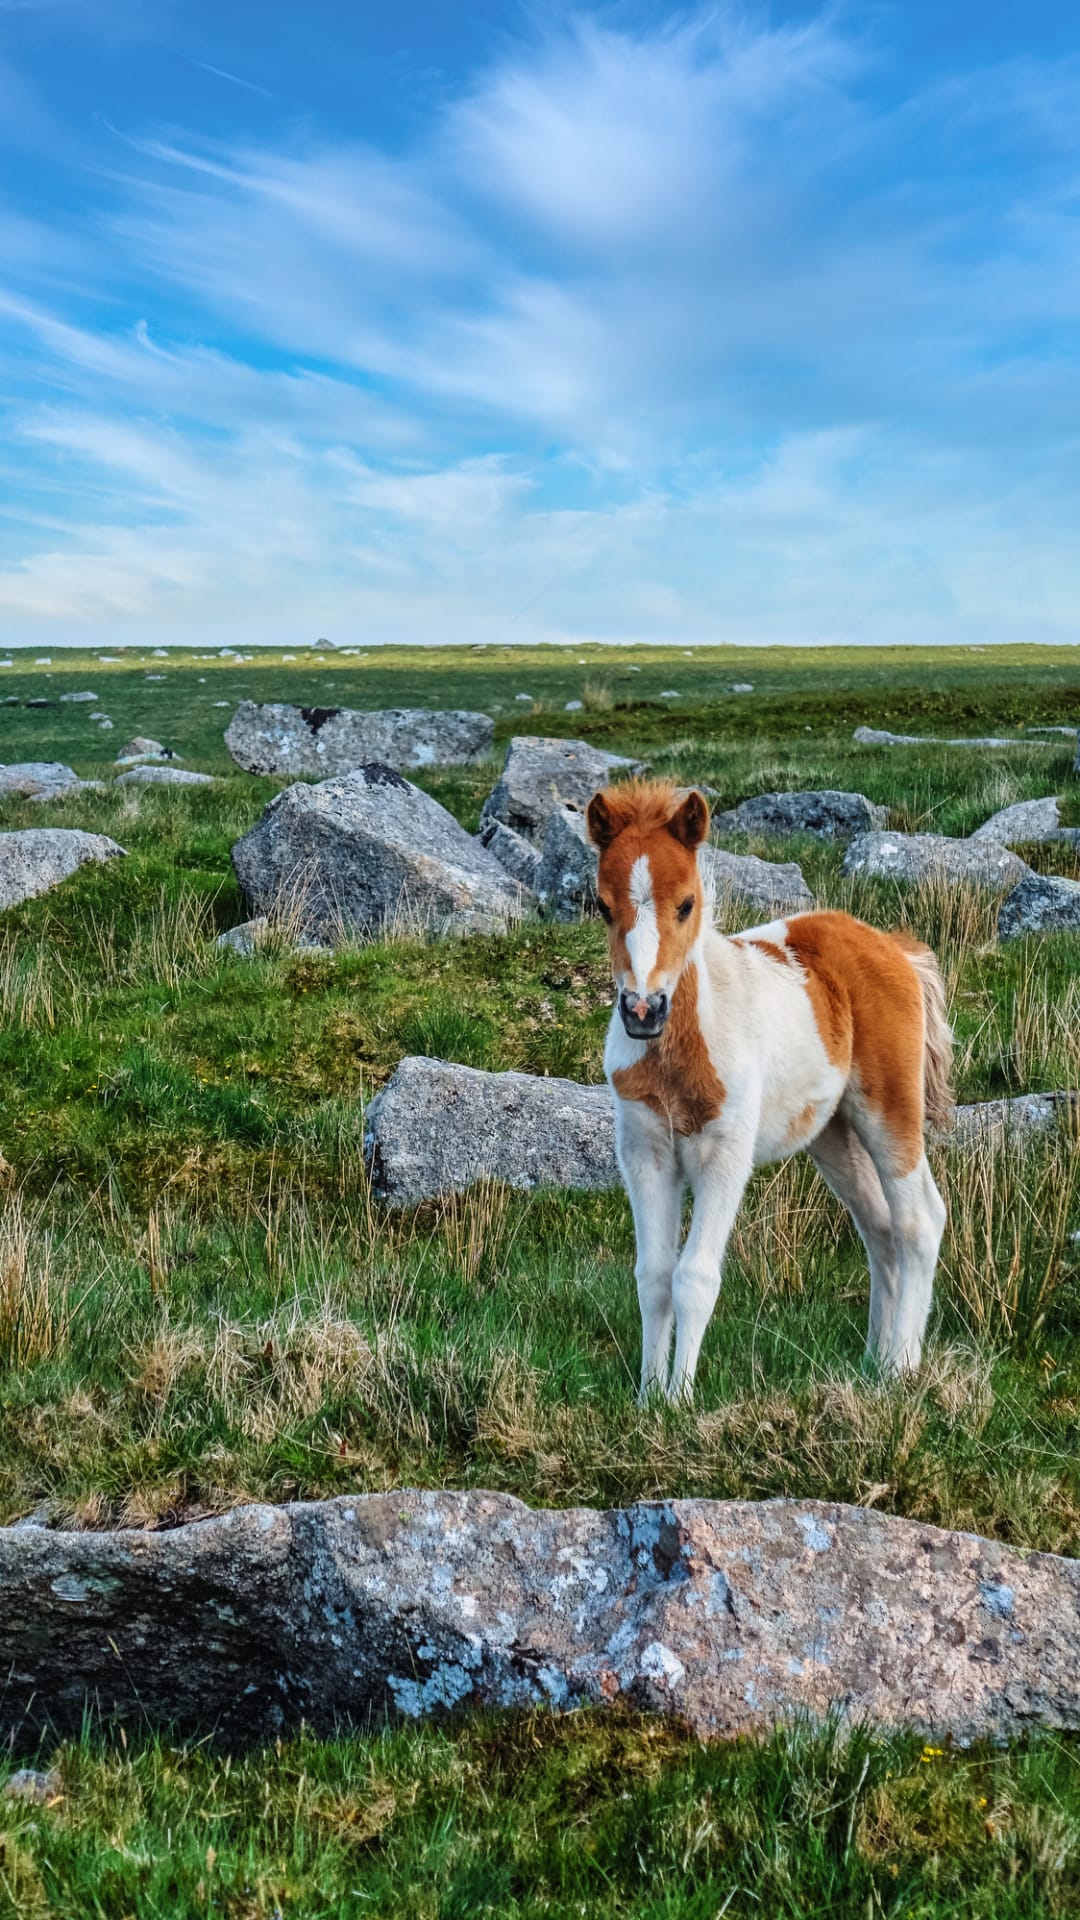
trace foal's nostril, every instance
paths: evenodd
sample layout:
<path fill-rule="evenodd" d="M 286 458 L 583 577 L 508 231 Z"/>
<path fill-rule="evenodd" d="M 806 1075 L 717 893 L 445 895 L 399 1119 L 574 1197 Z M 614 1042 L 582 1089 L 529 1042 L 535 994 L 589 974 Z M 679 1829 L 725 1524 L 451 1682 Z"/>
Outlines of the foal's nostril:
<path fill-rule="evenodd" d="M 664 1025 L 669 1009 L 669 996 L 665 993 L 640 994 L 631 990 L 624 989 L 619 995 L 619 1013 L 630 1037 L 643 1038 L 655 1037 Z"/>

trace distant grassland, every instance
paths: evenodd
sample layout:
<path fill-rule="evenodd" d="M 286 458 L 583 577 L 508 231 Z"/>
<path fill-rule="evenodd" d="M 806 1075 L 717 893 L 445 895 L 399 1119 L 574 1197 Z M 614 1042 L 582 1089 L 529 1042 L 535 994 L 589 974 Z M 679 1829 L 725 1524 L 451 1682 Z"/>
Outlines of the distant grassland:
<path fill-rule="evenodd" d="M 822 1496 L 863 1502 L 1035 1547 L 1080 1553 L 1080 1176 L 1074 1142 L 932 1150 L 950 1209 L 928 1365 L 915 1382 L 885 1383 L 859 1373 L 868 1299 L 864 1260 L 845 1218 L 804 1161 L 759 1173 L 741 1215 L 692 1410 L 634 1407 L 638 1334 L 629 1215 L 623 1195 L 518 1195 L 494 1187 L 405 1216 L 384 1216 L 367 1193 L 361 1150 L 364 1102 L 407 1051 L 596 1080 L 611 991 L 601 928 L 531 924 L 502 939 L 356 944 L 330 959 L 222 954 L 213 935 L 245 917 L 228 852 L 281 784 L 233 767 L 220 736 L 241 697 L 316 705 L 481 707 L 496 714 L 497 753 L 488 765 L 416 776 L 471 829 L 513 731 L 586 737 L 717 791 L 719 806 L 772 787 L 854 787 L 891 806 L 894 826 L 964 834 L 1008 801 L 1056 792 L 1079 819 L 1072 741 L 1057 736 L 1002 752 L 855 746 L 855 725 L 967 735 L 1080 720 L 1080 657 L 1067 650 L 485 650 L 232 660 L 130 656 L 119 667 L 68 654 L 0 670 L 0 698 L 50 698 L 49 707 L 0 706 L 0 761 L 58 758 L 103 779 L 131 733 L 153 735 L 220 780 L 207 790 L 114 789 L 44 806 L 0 801 L 0 828 L 68 824 L 113 834 L 129 853 L 0 918 L 0 1521 L 41 1506 L 71 1525 L 170 1524 L 248 1498 L 286 1499 L 400 1485 L 490 1485 L 539 1503 L 613 1503 L 655 1494 Z M 1078 1911 L 1076 1746 L 1059 1741 L 1013 1757 L 923 1755 L 912 1743 L 796 1741 L 706 1755 L 667 1733 L 599 1727 L 588 1718 L 489 1731 L 369 1735 L 318 1750 L 299 1742 L 229 1777 L 214 1760 L 150 1745 L 126 1756 L 66 1748 L 64 1809 L 0 1817 L 0 1913 L 152 1915 L 587 1913 L 709 1920 L 715 1915 L 1060 1915 Z M 798 839 L 750 845 L 766 858 L 797 858 L 820 899 L 929 938 L 942 956 L 958 1033 L 958 1086 L 964 1098 L 1080 1084 L 1080 941 L 1067 935 L 998 947 L 994 901 L 965 890 L 846 882 L 838 849 Z M 99 687 L 112 732 L 58 694 Z M 1025 849 L 1039 867 L 1080 876 L 1070 849 Z"/>

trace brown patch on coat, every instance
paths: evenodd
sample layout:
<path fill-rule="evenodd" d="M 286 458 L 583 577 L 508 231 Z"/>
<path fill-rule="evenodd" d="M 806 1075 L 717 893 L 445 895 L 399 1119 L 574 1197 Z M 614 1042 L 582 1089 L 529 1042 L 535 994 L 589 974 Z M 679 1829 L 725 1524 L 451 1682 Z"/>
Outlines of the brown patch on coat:
<path fill-rule="evenodd" d="M 921 976 L 905 943 L 845 914 L 824 912 L 798 915 L 787 923 L 787 947 L 804 970 L 807 989 L 818 1029 L 830 1061 L 854 1081 L 867 1105 L 883 1123 L 893 1146 L 896 1173 L 902 1175 L 912 1170 L 922 1157 L 925 1110 L 926 1020 Z"/>
<path fill-rule="evenodd" d="M 762 952 L 774 962 L 787 966 L 792 965 L 792 958 L 789 952 L 785 948 L 774 942 L 763 938 L 752 938 L 745 943 Z"/>
<path fill-rule="evenodd" d="M 785 1145 L 793 1148 L 812 1133 L 819 1111 L 819 1103 L 809 1101 L 789 1123 L 785 1138 Z"/>
<path fill-rule="evenodd" d="M 632 1066 L 616 1069 L 613 1076 L 614 1089 L 622 1099 L 642 1101 L 678 1135 L 687 1136 L 700 1132 L 708 1122 L 718 1116 L 727 1093 L 714 1068 L 697 1017 L 697 967 L 691 962 L 680 977 L 666 1024 L 657 1039 L 646 1043 L 646 1054 Z"/>

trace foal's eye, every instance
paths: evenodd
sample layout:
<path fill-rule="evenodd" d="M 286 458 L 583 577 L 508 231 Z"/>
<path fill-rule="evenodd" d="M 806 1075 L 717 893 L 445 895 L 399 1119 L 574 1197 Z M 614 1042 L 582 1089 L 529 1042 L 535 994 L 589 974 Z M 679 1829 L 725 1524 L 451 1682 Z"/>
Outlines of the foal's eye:
<path fill-rule="evenodd" d="M 690 916 L 694 907 L 694 897 L 687 897 L 680 905 L 677 910 L 677 919 L 681 922 L 685 922 Z"/>
<path fill-rule="evenodd" d="M 611 909 L 603 899 L 598 899 L 597 903 L 600 914 L 604 921 L 610 925 L 612 922 L 612 913 Z"/>

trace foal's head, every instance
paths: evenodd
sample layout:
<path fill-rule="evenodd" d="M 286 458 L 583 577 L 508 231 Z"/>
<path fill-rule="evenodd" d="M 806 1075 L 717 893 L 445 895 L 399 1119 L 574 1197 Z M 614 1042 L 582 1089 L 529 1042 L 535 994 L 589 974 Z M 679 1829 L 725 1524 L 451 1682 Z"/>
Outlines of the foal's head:
<path fill-rule="evenodd" d="M 701 928 L 704 894 L 695 853 L 708 832 L 709 812 L 705 799 L 695 790 L 681 793 L 668 783 L 640 783 L 598 792 L 589 803 L 586 819 L 590 838 L 599 850 L 598 907 L 608 926 L 612 962 L 619 994 L 619 1011 L 627 1034 L 636 1039 L 653 1039 L 664 1027 L 678 980 Z"/>

